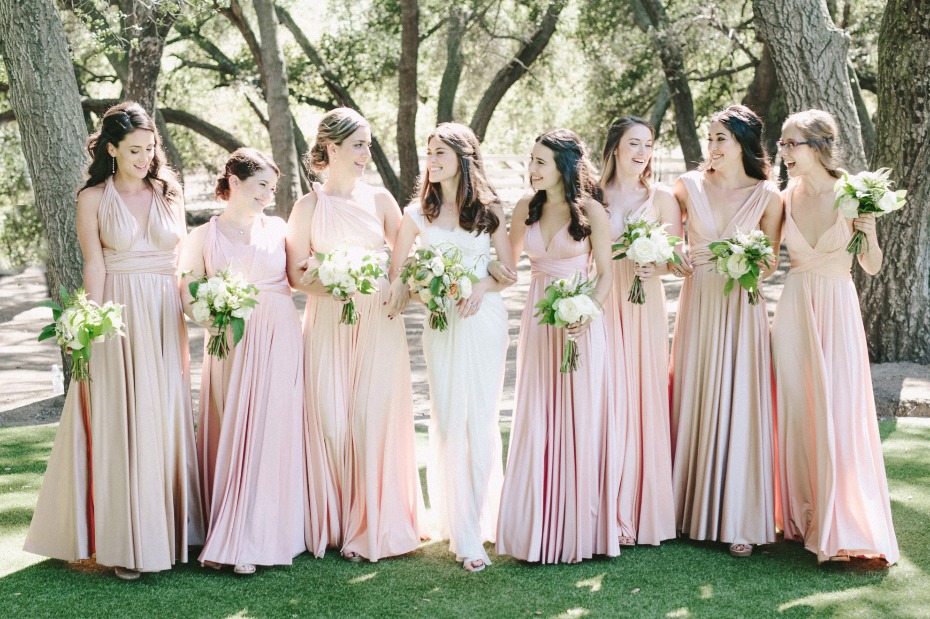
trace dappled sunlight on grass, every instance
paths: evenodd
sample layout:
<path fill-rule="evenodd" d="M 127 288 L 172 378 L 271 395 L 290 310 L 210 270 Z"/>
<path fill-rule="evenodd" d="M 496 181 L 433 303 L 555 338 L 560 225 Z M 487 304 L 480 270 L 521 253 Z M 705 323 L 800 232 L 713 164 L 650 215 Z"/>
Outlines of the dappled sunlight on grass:
<path fill-rule="evenodd" d="M 583 617 L 589 616 L 592 612 L 590 610 L 583 608 L 573 608 L 565 611 L 555 616 L 555 619 L 577 619 Z"/>
<path fill-rule="evenodd" d="M 586 587 L 590 588 L 590 592 L 597 592 L 601 590 L 603 580 L 606 575 L 606 572 L 595 577 L 580 581 L 576 583 L 576 588 L 582 588 Z"/>
<path fill-rule="evenodd" d="M 353 578 L 348 581 L 349 584 L 357 584 L 368 581 L 374 578 L 378 575 L 378 572 L 373 572 L 368 574 L 360 576 Z"/>

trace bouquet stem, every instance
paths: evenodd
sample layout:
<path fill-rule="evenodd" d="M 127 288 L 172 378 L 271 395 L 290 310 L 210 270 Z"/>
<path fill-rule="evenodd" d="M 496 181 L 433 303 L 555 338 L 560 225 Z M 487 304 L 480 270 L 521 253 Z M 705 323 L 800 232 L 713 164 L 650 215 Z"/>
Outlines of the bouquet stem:
<path fill-rule="evenodd" d="M 358 323 L 359 316 L 355 306 L 354 301 L 350 300 L 343 305 L 340 321 L 341 324 L 354 325 Z"/>
<path fill-rule="evenodd" d="M 750 305 L 756 306 L 762 297 L 758 288 L 748 291 L 748 297 Z"/>
<path fill-rule="evenodd" d="M 90 380 L 88 359 L 82 357 L 73 357 L 72 376 L 76 382 L 86 382 Z"/>
<path fill-rule="evenodd" d="M 628 297 L 628 301 L 634 304 L 644 304 L 645 300 L 645 295 L 642 283 L 642 281 L 639 276 L 634 275 L 633 283 L 632 283 Z"/>
<path fill-rule="evenodd" d="M 868 242 L 864 233 L 860 230 L 855 230 L 846 248 L 847 252 L 856 255 L 861 255 L 864 251 L 868 249 Z"/>
<path fill-rule="evenodd" d="M 226 337 L 225 327 L 224 326 L 220 333 L 211 337 L 208 343 L 208 353 L 213 356 L 219 359 L 224 359 L 228 356 L 229 346 Z"/>
<path fill-rule="evenodd" d="M 445 331 L 448 326 L 448 320 L 446 314 L 446 310 L 441 310 L 430 314 L 429 325 L 432 330 Z"/>
<path fill-rule="evenodd" d="M 566 342 L 563 351 L 562 363 L 560 369 L 560 373 L 571 373 L 578 369 L 580 365 L 580 354 L 578 350 L 578 346 L 574 339 L 569 337 Z"/>

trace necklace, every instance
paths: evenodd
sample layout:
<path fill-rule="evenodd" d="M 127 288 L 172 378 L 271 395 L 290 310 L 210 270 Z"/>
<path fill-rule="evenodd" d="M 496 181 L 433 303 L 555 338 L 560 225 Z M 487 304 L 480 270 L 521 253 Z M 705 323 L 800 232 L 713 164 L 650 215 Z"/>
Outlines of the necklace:
<path fill-rule="evenodd" d="M 250 222 L 243 228 L 240 228 L 227 221 L 220 218 L 226 226 L 235 230 L 241 235 L 244 235 L 245 231 L 250 229 L 254 223 L 254 219 Z"/>

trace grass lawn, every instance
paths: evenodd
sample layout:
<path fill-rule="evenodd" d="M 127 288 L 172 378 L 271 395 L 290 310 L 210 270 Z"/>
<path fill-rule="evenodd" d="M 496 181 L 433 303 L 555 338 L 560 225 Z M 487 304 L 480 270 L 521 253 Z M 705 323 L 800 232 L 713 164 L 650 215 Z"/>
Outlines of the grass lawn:
<path fill-rule="evenodd" d="M 321 561 L 302 554 L 291 567 L 260 569 L 254 577 L 239 577 L 189 564 L 161 574 L 145 575 L 138 582 L 122 582 L 94 563 L 71 565 L 22 553 L 21 549 L 56 429 L 49 426 L 0 428 L 0 618 L 55 617 L 468 617 L 771 617 L 850 616 L 873 617 L 930 617 L 930 428 L 928 420 L 883 421 L 881 425 L 894 517 L 903 558 L 890 569 L 850 564 L 817 565 L 815 557 L 796 543 L 779 543 L 756 552 L 750 559 L 734 560 L 719 546 L 680 541 L 625 550 L 619 558 L 594 560 L 575 565 L 533 566 L 490 553 L 495 564 L 479 574 L 468 574 L 453 559 L 445 543 L 427 543 L 410 556 L 362 564 L 347 563 L 332 551 Z M 420 453 L 425 455 L 425 434 L 418 433 Z"/>

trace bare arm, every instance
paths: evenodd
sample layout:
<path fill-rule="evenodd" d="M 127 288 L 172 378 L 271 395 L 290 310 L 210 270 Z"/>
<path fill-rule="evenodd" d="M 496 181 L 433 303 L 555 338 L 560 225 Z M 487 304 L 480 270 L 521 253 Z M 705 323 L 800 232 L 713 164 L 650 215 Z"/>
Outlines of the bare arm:
<path fill-rule="evenodd" d="M 375 194 L 375 202 L 383 222 L 385 242 L 393 252 L 402 219 L 402 213 L 397 203 L 391 194 L 387 191 L 382 189 L 378 189 Z"/>
<path fill-rule="evenodd" d="M 498 218 L 500 224 L 491 236 L 491 240 L 497 259 L 514 277 L 505 277 L 502 281 L 490 276 L 486 280 L 490 279 L 488 291 L 500 292 L 516 283 L 516 261 L 506 224 L 506 217 L 503 209 L 498 203 L 491 207 Z"/>
<path fill-rule="evenodd" d="M 679 177 L 674 186 L 672 192 L 677 208 L 677 212 L 673 219 L 679 222 L 678 231 L 682 233 L 677 235 L 684 238 L 684 224 L 687 220 L 687 207 L 689 198 L 685 184 L 683 180 Z M 675 250 L 676 254 L 681 258 L 682 264 L 676 266 L 677 268 L 685 278 L 693 273 L 693 266 L 686 251 L 687 243 L 678 246 Z M 674 223 L 670 228 L 670 232 L 674 227 Z M 671 212 L 668 217 L 672 217 Z"/>
<path fill-rule="evenodd" d="M 660 223 L 667 224 L 666 230 L 669 235 L 683 238 L 684 233 L 683 216 L 675 195 L 667 187 L 660 186 L 655 189 L 654 202 L 654 207 L 659 217 Z M 671 263 L 666 263 L 655 266 L 654 274 L 661 276 L 669 273 L 672 266 L 676 268 L 681 272 L 685 271 L 682 266 Z M 680 245 L 675 249 L 681 249 Z"/>
<path fill-rule="evenodd" d="M 606 211 L 599 203 L 592 201 L 586 205 L 585 210 L 592 229 L 590 239 L 596 272 L 601 275 L 598 280 L 595 292 L 595 300 L 602 306 L 606 303 L 613 283 L 612 246 L 609 229 L 609 221 Z"/>
<path fill-rule="evenodd" d="M 408 212 L 403 214 L 391 253 L 391 264 L 389 272 L 389 278 L 391 282 L 387 298 L 384 303 L 387 308 L 388 315 L 392 318 L 396 315 L 402 313 L 406 308 L 410 299 L 409 286 L 398 277 L 419 233 L 418 227 Z"/>
<path fill-rule="evenodd" d="M 191 231 L 184 243 L 179 266 L 181 272 L 180 285 L 180 294 L 184 312 L 194 322 L 205 328 L 210 328 L 209 324 L 200 323 L 194 317 L 191 307 L 193 298 L 189 290 L 190 283 L 204 276 L 206 271 L 203 254 L 208 224 L 204 224 Z"/>
<path fill-rule="evenodd" d="M 774 194 L 770 199 L 763 214 L 760 224 L 761 231 L 770 239 L 774 255 L 768 266 L 761 272 L 761 279 L 766 279 L 777 270 L 779 249 L 781 242 L 783 215 L 782 199 L 780 194 Z"/>
<path fill-rule="evenodd" d="M 870 275 L 875 275 L 881 268 L 883 261 L 883 253 L 880 247 L 877 235 L 875 215 L 866 215 L 853 220 L 854 229 L 865 233 L 867 244 L 867 250 L 857 257 L 861 267 Z"/>
<path fill-rule="evenodd" d="M 294 289 L 317 296 L 323 296 L 327 294 L 321 283 L 317 280 L 306 282 L 304 277 L 305 273 L 318 265 L 312 251 L 310 230 L 312 218 L 317 199 L 316 194 L 311 192 L 302 197 L 295 203 L 287 223 L 286 244 L 286 261 L 287 275 L 290 286 Z"/>
<path fill-rule="evenodd" d="M 509 235 L 509 239 L 512 251 L 512 264 L 516 265 L 524 249 L 526 229 L 527 227 L 525 222 L 528 215 L 530 197 L 524 197 L 517 202 L 514 209 L 511 221 Z"/>
<path fill-rule="evenodd" d="M 89 299 L 101 304 L 103 295 L 106 270 L 98 224 L 98 213 L 103 193 L 99 187 L 92 187 L 79 192 L 77 200 L 77 232 L 84 260 L 83 277 L 83 285 Z"/>

